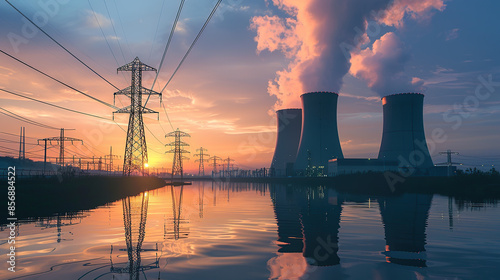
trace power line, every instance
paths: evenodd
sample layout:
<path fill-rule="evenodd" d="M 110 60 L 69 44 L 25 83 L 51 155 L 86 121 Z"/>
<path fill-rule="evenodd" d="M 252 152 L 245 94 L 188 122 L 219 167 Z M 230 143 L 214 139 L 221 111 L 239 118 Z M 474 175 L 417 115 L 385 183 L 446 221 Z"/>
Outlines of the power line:
<path fill-rule="evenodd" d="M 157 25 L 154 37 L 151 45 L 150 52 L 149 56 L 147 61 L 150 62 L 151 57 L 154 44 L 154 43 L 156 40 L 157 34 L 159 29 L 159 25 L 161 20 L 164 8 L 164 5 L 166 1 L 162 1 L 162 6 L 160 10 L 160 14 L 158 18 Z"/>
<path fill-rule="evenodd" d="M 90 1 L 91 0 L 88 0 L 89 5 L 92 11 L 96 21 L 98 25 L 102 35 L 113 57 L 117 65 L 119 66 L 119 64 L 113 50 L 112 49 L 106 36 L 105 35 L 103 30 L 98 19 L 95 11 Z M 123 79 L 126 81 L 124 74 L 122 74 Z M 116 86 L 115 89 L 119 90 Z"/>
<path fill-rule="evenodd" d="M 89 66 L 77 57 L 75 55 L 62 45 L 56 40 L 47 33 L 24 14 L 12 4 L 7 0 L 4 0 L 13 8 L 26 19 L 54 42 L 67 52 L 69 54 L 72 56 L 85 66 L 95 74 L 112 86 L 116 89 L 118 90 L 119 89 L 102 76 L 99 74 Z"/>
<path fill-rule="evenodd" d="M 164 112 L 171 127 L 172 131 L 174 131 L 174 129 L 169 117 L 165 108 L 164 103 L 163 101 L 161 104 L 163 108 Z"/>
<path fill-rule="evenodd" d="M 117 12 L 118 18 L 119 18 L 120 26 L 122 30 L 125 40 L 128 50 L 130 56 L 131 54 L 130 46 L 125 32 L 125 31 L 123 27 L 123 24 L 118 7 L 117 8 L 116 2 L 117 1 L 113 0 L 114 5 Z M 165 2 L 164 0 L 163 3 Z"/>
<path fill-rule="evenodd" d="M 0 112 L 0 113 L 7 116 L 18 120 L 22 122 L 26 122 L 26 123 L 30 124 L 44 128 L 51 129 L 57 129 L 55 130 L 59 129 L 39 122 L 34 121 L 16 114 L 12 112 L 1 107 L 0 108 L 0 109 L 8 113 Z"/>
<path fill-rule="evenodd" d="M 201 36 L 206 27 L 215 13 L 222 0 L 218 0 L 218 1 L 203 26 L 188 50 L 175 70 L 172 75 L 163 88 L 161 92 L 162 93 L 171 81 L 191 51 L 198 40 Z"/>
<path fill-rule="evenodd" d="M 111 120 L 106 118 L 91 114 L 75 110 L 66 108 L 58 105 L 53 104 L 43 101 L 30 97 L 16 93 L 15 93 L 11 91 L 0 88 L 0 90 L 13 95 L 27 99 L 37 102 L 47 105 L 51 106 L 64 110 L 88 116 L 105 120 Z"/>
<path fill-rule="evenodd" d="M 156 82 L 162 67 L 165 57 L 169 47 L 179 19 L 185 0 L 181 0 L 179 8 L 177 12 L 176 17 L 172 26 L 167 43 L 164 50 L 160 64 L 153 83 L 151 89 L 152 91 Z M 146 99 L 146 105 L 147 103 L 148 99 L 147 101 Z M 148 98 L 149 100 L 149 95 Z"/>
<path fill-rule="evenodd" d="M 119 48 L 122 55 L 123 60 L 124 58 L 124 63 L 127 63 L 125 57 L 120 43 L 118 39 L 118 36 L 116 30 L 114 26 L 113 20 L 111 20 L 111 18 L 108 7 L 106 1 L 103 1 L 109 18 L 112 26 L 113 31 L 115 35 Z"/>
<path fill-rule="evenodd" d="M 208 24 L 215 13 L 222 0 L 219 0 L 214 7 L 212 11 L 203 26 L 188 50 L 173 73 L 163 88 L 161 92 L 162 93 L 171 81 L 182 65 L 191 51 L 205 29 Z M 163 107 L 164 111 L 167 118 L 172 129 L 172 131 L 175 131 L 164 106 Z M 168 47 L 169 44 L 168 42 L 164 53 L 164 57 Z M 182 6 L 181 6 L 178 12 L 178 16 L 180 13 Z M 149 99 L 149 95 L 148 98 L 145 103 L 144 106 L 146 105 Z M 173 32 L 173 28 L 170 36 L 172 36 Z M 160 71 L 158 69 L 157 77 Z M 182 1 L 181 4 L 182 5 L 184 1 Z M 171 38 L 169 36 L 169 42 Z M 162 59 L 162 64 L 163 62 L 163 57 Z M 155 80 L 156 82 L 156 77 Z M 163 106 L 163 101 L 162 104 Z"/>
<path fill-rule="evenodd" d="M 19 137 L 19 135 L 11 133 L 5 132 L 0 132 L 0 134 L 4 134 L 13 136 L 18 137 Z M 39 138 L 31 137 L 26 136 L 26 138 L 37 139 Z"/>
<path fill-rule="evenodd" d="M 0 138 L 0 142 L 9 143 L 19 144 L 19 141 L 16 141 L 8 139 Z M 24 143 L 27 145 L 36 145 L 38 144 L 28 143 Z"/>
<path fill-rule="evenodd" d="M 156 135 L 152 133 L 152 131 L 148 128 L 150 127 L 145 126 L 148 131 L 149 131 L 152 136 L 153 134 L 153 136 L 160 144 L 164 145 L 164 143 L 155 136 Z"/>
<path fill-rule="evenodd" d="M 51 76 L 40 70 L 39 70 L 32 66 L 13 56 L 9 54 L 2 50 L 0 50 L 0 52 L 13 59 L 43 75 L 67 87 L 81 94 L 98 102 L 114 109 L 118 109 L 119 108 L 106 102 L 100 100 L 75 88 Z"/>

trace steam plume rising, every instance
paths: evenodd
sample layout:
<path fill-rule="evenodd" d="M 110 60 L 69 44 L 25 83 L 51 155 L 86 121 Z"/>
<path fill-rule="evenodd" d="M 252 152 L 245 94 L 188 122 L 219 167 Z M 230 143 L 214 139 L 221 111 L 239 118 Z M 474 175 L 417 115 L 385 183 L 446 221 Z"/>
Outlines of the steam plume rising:
<path fill-rule="evenodd" d="M 351 66 L 350 52 L 345 54 L 340 45 L 345 44 L 357 47 L 364 46 L 371 41 L 366 34 L 367 21 L 374 20 L 379 23 L 397 27 L 401 27 L 406 16 L 415 19 L 423 18 L 435 9 L 442 10 L 445 6 L 442 0 L 374 0 L 370 1 L 356 0 L 272 0 L 274 5 L 285 12 L 286 16 L 281 17 L 274 15 L 257 16 L 252 19 L 250 27 L 256 31 L 257 53 L 265 50 L 282 52 L 290 61 L 287 67 L 277 72 L 275 78 L 269 81 L 268 86 L 269 94 L 278 98 L 274 109 L 288 108 L 300 106 L 300 95 L 305 92 L 316 91 L 340 91 L 343 77 L 348 73 Z M 399 57 L 391 57 L 387 67 L 383 56 L 377 56 L 379 62 L 375 64 L 362 64 L 366 67 L 379 67 L 389 72 L 401 73 L 401 68 L 408 60 L 408 56 L 403 54 Z M 358 73 L 360 77 L 367 80 L 375 88 L 387 84 L 385 81 L 374 82 L 367 77 Z M 396 59 L 397 70 L 386 69 Z M 371 53 L 365 52 L 366 56 Z M 360 49 L 356 50 L 360 54 Z M 391 39 L 392 35 L 387 38 Z"/>

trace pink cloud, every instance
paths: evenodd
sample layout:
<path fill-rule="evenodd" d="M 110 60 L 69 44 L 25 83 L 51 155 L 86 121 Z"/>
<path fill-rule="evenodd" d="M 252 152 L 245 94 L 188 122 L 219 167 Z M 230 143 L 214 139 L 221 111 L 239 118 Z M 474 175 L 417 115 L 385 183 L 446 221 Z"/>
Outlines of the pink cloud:
<path fill-rule="evenodd" d="M 405 63 L 410 59 L 409 53 L 397 36 L 394 33 L 390 32 L 384 35 L 373 43 L 373 47 L 351 53 L 351 63 L 350 74 L 356 77 L 361 78 L 367 81 L 368 86 L 381 95 L 385 95 L 394 93 L 410 91 L 418 91 L 419 87 L 423 85 L 423 81 L 416 77 L 410 78 L 404 74 Z"/>
<path fill-rule="evenodd" d="M 391 81 L 400 85 L 413 84 L 404 75 L 400 75 L 405 67 L 400 65 L 407 61 L 407 54 L 401 49 L 397 54 L 391 54 L 384 49 L 397 42 L 389 36 L 375 44 L 372 49 L 357 50 L 354 59 L 349 58 L 351 50 L 345 53 L 340 46 L 344 44 L 358 48 L 362 45 L 369 44 L 369 39 L 366 33 L 368 19 L 374 18 L 385 25 L 401 27 L 406 14 L 415 19 L 425 18 L 434 10 L 443 10 L 445 6 L 442 0 L 413 1 L 409 0 L 364 1 L 358 0 L 347 1 L 293 0 L 272 0 L 274 5 L 285 12 L 285 16 L 267 15 L 254 17 L 251 22 L 251 29 L 256 30 L 257 53 L 265 50 L 282 52 L 289 61 L 288 65 L 283 69 L 276 72 L 275 78 L 269 81 L 268 88 L 269 95 L 278 97 L 274 109 L 290 108 L 300 106 L 300 95 L 305 92 L 314 91 L 341 91 L 343 77 L 350 71 L 351 63 L 355 63 L 352 73 L 365 79 L 373 86 L 379 86 L 383 80 L 379 78 L 377 73 L 372 73 L 368 67 L 377 66 L 389 70 L 392 63 L 397 65 Z M 397 80 L 401 76 L 404 82 Z M 396 58 L 404 59 L 398 62 Z M 390 59 L 385 62 L 384 58 Z"/>
<path fill-rule="evenodd" d="M 379 21 L 389 26 L 401 27 L 403 24 L 405 15 L 409 16 L 413 19 L 420 19 L 428 17 L 431 11 L 435 10 L 442 11 L 444 10 L 446 6 L 443 0 L 395 0 L 392 4 L 383 14 Z"/>

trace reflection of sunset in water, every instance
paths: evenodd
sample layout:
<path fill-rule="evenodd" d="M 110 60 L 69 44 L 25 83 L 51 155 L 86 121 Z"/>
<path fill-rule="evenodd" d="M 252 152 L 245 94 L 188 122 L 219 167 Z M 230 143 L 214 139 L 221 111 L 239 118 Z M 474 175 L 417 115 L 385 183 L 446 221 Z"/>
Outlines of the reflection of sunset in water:
<path fill-rule="evenodd" d="M 497 237 L 485 235 L 480 237 L 474 233 L 478 227 L 488 228 L 490 232 L 499 232 L 500 225 L 488 223 L 490 219 L 498 214 L 498 208 L 486 208 L 482 211 L 449 212 L 449 198 L 437 196 L 407 194 L 402 196 L 378 197 L 340 193 L 325 187 L 307 187 L 238 183 L 193 182 L 193 185 L 166 187 L 114 202 L 91 211 L 70 215 L 60 215 L 20 225 L 17 241 L 19 261 L 16 276 L 20 279 L 156 279 L 290 279 L 388 279 L 426 279 L 430 276 L 443 277 L 454 273 L 453 267 L 460 265 L 465 267 L 483 265 L 491 270 L 498 269 L 494 264 L 500 259 L 492 244 L 499 245 Z M 477 272 L 465 269 L 465 279 Z M 469 245 L 461 242 L 465 238 L 471 241 Z"/>

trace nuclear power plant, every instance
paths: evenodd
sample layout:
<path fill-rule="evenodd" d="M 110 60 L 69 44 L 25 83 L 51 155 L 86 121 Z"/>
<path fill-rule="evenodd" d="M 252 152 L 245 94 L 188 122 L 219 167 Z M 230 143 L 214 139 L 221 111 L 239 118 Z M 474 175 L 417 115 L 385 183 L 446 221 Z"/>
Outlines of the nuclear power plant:
<path fill-rule="evenodd" d="M 300 140 L 302 125 L 302 109 L 284 109 L 276 111 L 277 119 L 277 141 L 274 154 L 271 165 L 271 169 L 273 170 L 275 176 L 289 176 L 293 174 L 293 164 L 295 161 Z"/>
<path fill-rule="evenodd" d="M 312 92 L 301 95 L 302 107 L 302 128 L 299 146 L 294 166 L 295 171 L 300 175 L 311 176 L 319 175 L 320 176 L 326 174 L 326 168 L 330 159 L 342 159 L 343 155 L 340 143 L 337 126 L 337 106 L 338 94 L 331 92 Z"/>
<path fill-rule="evenodd" d="M 300 118 L 284 119 L 283 115 L 289 114 L 291 115 L 298 114 L 299 109 L 288 109 L 277 111 L 278 123 L 278 133 L 275 151 L 271 168 L 276 176 L 291 176 L 292 162 L 293 162 L 293 175 L 300 176 L 333 176 L 358 173 L 391 171 L 420 176 L 430 175 L 437 176 L 446 175 L 446 168 L 434 166 L 426 141 L 423 118 L 423 107 L 424 95 L 419 93 L 402 93 L 389 95 L 382 98 L 383 112 L 383 133 L 378 158 L 344 158 L 339 138 L 337 126 L 337 106 L 338 94 L 331 92 L 312 92 L 301 95 L 302 106 L 301 131 L 298 127 L 298 122 Z M 297 145 L 297 136 L 300 132 L 300 139 L 296 153 L 295 161 L 293 161 L 294 150 Z"/>

